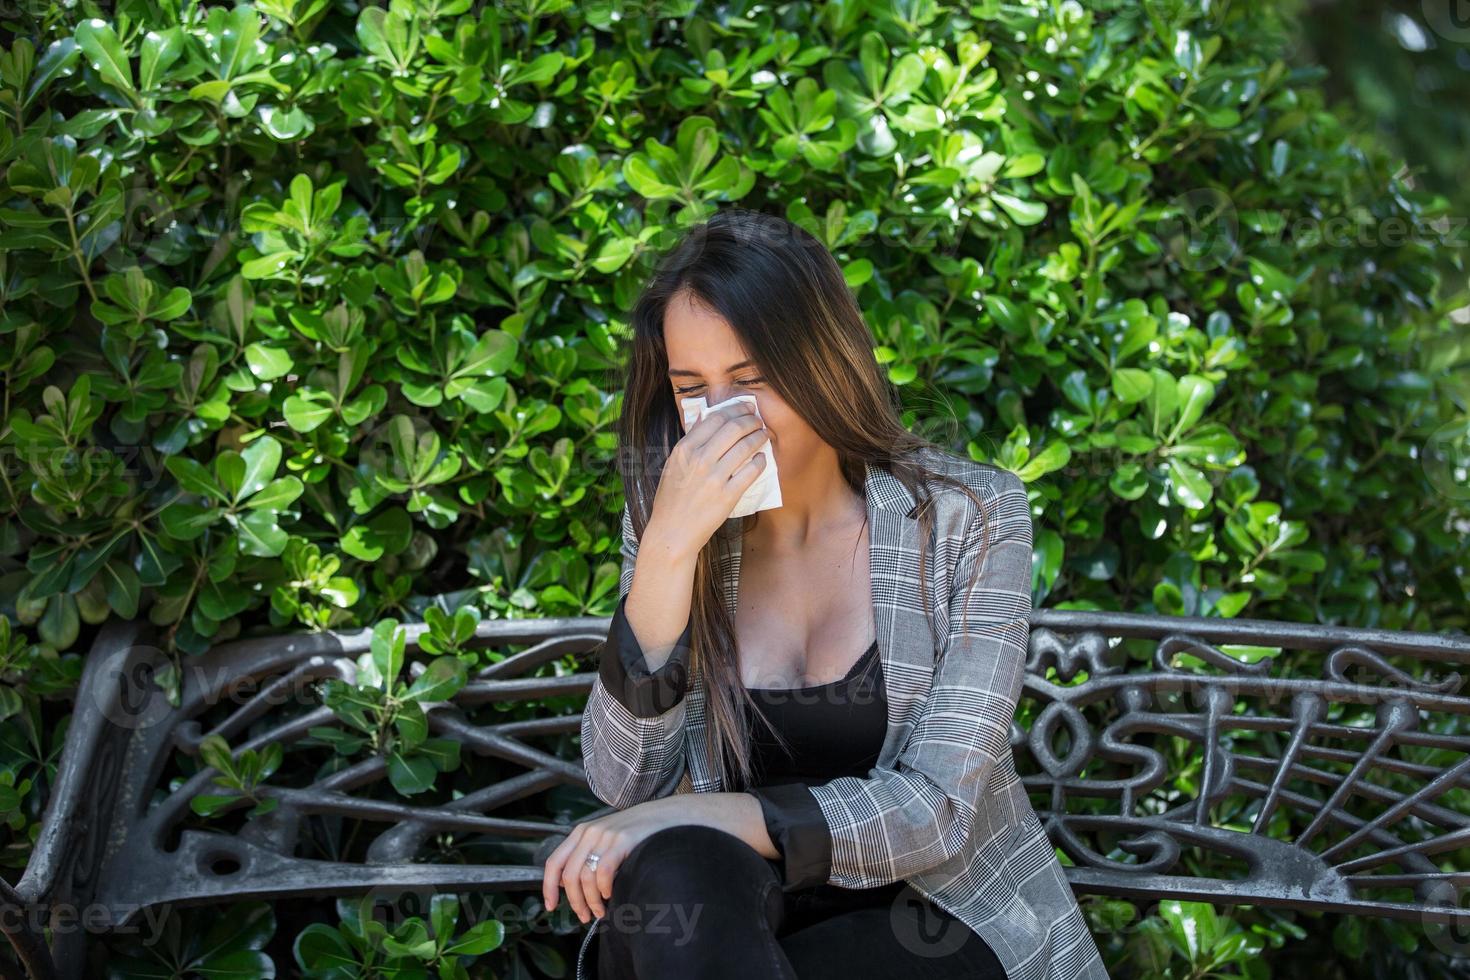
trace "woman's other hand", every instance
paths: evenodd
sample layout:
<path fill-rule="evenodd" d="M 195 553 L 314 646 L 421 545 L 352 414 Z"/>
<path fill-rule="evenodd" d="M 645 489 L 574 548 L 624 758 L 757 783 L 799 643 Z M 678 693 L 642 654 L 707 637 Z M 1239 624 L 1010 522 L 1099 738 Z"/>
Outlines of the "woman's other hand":
<path fill-rule="evenodd" d="M 543 873 L 543 900 L 548 911 L 556 908 L 559 889 L 564 889 L 574 912 L 584 924 L 606 913 L 606 902 L 610 899 L 614 875 L 624 859 L 641 841 L 663 828 L 692 822 L 690 794 L 680 794 L 677 798 L 663 797 L 577 824 L 546 860 Z M 587 865 L 586 858 L 593 852 L 600 856 L 595 870 Z"/>

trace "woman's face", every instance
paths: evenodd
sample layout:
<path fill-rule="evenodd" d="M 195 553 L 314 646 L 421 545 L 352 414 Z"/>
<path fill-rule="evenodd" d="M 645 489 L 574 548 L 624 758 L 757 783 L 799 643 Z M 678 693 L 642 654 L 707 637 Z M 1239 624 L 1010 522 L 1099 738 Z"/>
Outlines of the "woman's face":
<path fill-rule="evenodd" d="M 803 462 L 810 462 L 823 444 L 815 432 L 765 381 L 727 321 L 717 313 L 691 301 L 691 294 L 686 291 L 673 298 L 665 311 L 664 336 L 669 364 L 669 381 L 682 422 L 682 399 L 703 397 L 711 407 L 737 395 L 753 394 L 770 437 L 771 446 L 784 483 L 801 470 Z"/>

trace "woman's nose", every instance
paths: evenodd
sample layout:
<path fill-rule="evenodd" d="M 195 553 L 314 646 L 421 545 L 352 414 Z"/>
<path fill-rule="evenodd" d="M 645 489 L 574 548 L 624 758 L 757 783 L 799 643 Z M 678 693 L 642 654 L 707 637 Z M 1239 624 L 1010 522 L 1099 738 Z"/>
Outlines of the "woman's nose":
<path fill-rule="evenodd" d="M 709 391 L 707 405 L 714 406 L 723 403 L 731 398 L 744 393 L 741 389 L 736 386 L 731 385 L 723 388 L 717 387 L 712 387 Z"/>
<path fill-rule="evenodd" d="M 707 387 L 698 395 L 689 395 L 679 396 L 680 418 L 683 419 L 683 404 L 688 398 L 703 397 L 707 406 L 712 407 L 719 405 L 733 397 L 740 395 L 754 393 L 744 390 L 741 386 L 732 384 L 724 386 L 711 385 Z M 687 431 L 690 425 L 685 425 L 683 430 Z"/>

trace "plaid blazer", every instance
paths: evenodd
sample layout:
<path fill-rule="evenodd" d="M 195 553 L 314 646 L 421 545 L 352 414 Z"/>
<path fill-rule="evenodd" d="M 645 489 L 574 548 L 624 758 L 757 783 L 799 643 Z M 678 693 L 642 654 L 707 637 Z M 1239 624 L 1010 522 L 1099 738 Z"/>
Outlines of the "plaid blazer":
<path fill-rule="evenodd" d="M 1107 972 L 1052 845 L 1017 776 L 1009 733 L 1024 677 L 1031 606 L 1032 522 L 1023 481 L 1007 470 L 945 454 L 929 454 L 926 463 L 959 478 L 987 503 L 983 512 L 956 488 L 936 483 L 933 548 L 926 585 L 941 645 L 937 650 L 924 613 L 918 578 L 920 540 L 916 498 L 890 471 L 869 465 L 864 479 L 870 534 L 871 596 L 887 696 L 888 728 L 878 760 L 867 778 L 844 776 L 819 785 L 778 785 L 754 790 L 784 862 L 786 890 L 825 881 L 849 889 L 878 887 L 900 879 L 977 932 L 1003 963 L 1009 980 L 1107 980 Z M 622 599 L 581 724 L 581 744 L 589 785 L 600 800 L 619 809 L 674 793 L 724 791 L 713 769 L 700 670 L 689 671 L 689 627 L 659 671 L 651 673 L 621 615 Z M 733 617 L 739 585 L 740 534 L 726 522 L 733 543 L 718 565 L 722 594 Z M 631 586 L 638 544 L 625 506 L 621 594 L 624 601 Z M 967 584 L 979 563 L 974 588 Z"/>

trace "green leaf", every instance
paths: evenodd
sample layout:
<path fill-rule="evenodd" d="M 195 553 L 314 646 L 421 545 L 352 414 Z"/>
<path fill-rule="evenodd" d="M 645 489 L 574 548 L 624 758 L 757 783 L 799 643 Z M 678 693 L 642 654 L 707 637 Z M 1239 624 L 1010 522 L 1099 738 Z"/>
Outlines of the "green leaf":
<path fill-rule="evenodd" d="M 234 770 L 233 756 L 228 742 L 221 736 L 217 734 L 210 734 L 201 739 L 199 746 L 199 753 L 204 762 L 224 775 L 232 774 Z"/>
<path fill-rule="evenodd" d="M 452 938 L 458 919 L 460 901 L 458 896 L 449 894 L 435 894 L 430 900 L 430 922 L 433 933 L 441 944 Z"/>
<path fill-rule="evenodd" d="M 282 249 L 256 257 L 242 263 L 240 273 L 246 279 L 260 279 L 276 277 L 285 278 L 287 267 L 301 257 L 295 250 Z"/>
<path fill-rule="evenodd" d="M 282 456 L 282 447 L 273 437 L 266 435 L 258 438 L 249 444 L 240 454 L 244 464 L 244 470 L 234 500 L 238 502 L 258 492 L 274 479 Z"/>
<path fill-rule="evenodd" d="M 66 37 L 51 42 L 44 55 L 40 58 L 32 72 L 23 105 L 29 105 L 53 80 L 71 73 L 81 54 L 81 49 L 74 38 Z"/>
<path fill-rule="evenodd" d="M 184 49 L 184 33 L 180 27 L 175 26 L 162 29 L 149 30 L 144 36 L 141 47 L 139 70 L 139 87 L 145 91 L 150 91 L 158 85 L 167 71 L 181 55 Z"/>
<path fill-rule="evenodd" d="M 118 560 L 109 561 L 103 568 L 102 573 L 108 602 L 114 612 L 123 619 L 134 619 L 138 615 L 141 585 L 138 573 L 131 567 Z"/>
<path fill-rule="evenodd" d="M 315 975 L 329 976 L 333 980 L 343 980 L 357 975 L 359 960 L 344 935 L 331 926 L 321 923 L 313 923 L 306 926 L 297 936 L 292 947 L 294 957 L 298 965 Z"/>
<path fill-rule="evenodd" d="M 478 376 L 504 373 L 514 362 L 518 347 L 518 343 L 514 337 L 500 330 L 485 331 L 466 357 L 464 362 L 455 372 L 455 377 Z"/>
<path fill-rule="evenodd" d="M 1023 226 L 1035 225 L 1044 219 L 1047 212 L 1046 205 L 1042 202 L 1018 198 L 1008 194 L 994 193 L 990 196 L 1011 218 L 1017 224 Z"/>
<path fill-rule="evenodd" d="M 1016 472 L 1024 483 L 1030 483 L 1049 473 L 1059 469 L 1067 464 L 1071 457 L 1071 449 L 1067 442 L 1059 439 L 1048 444 L 1045 449 Z"/>
<path fill-rule="evenodd" d="M 1119 368 L 1114 373 L 1112 379 L 1112 391 L 1125 404 L 1137 403 L 1147 397 L 1153 391 L 1153 378 L 1148 372 L 1134 368 Z"/>
<path fill-rule="evenodd" d="M 880 100 L 890 105 L 901 102 L 905 99 L 922 84 L 927 67 L 924 61 L 917 53 L 909 52 L 901 57 L 891 70 L 886 84 L 880 96 Z"/>
<path fill-rule="evenodd" d="M 634 255 L 637 245 L 635 238 L 615 237 L 604 242 L 597 256 L 592 263 L 593 268 L 601 274 L 607 275 L 617 271 Z"/>
<path fill-rule="evenodd" d="M 180 541 L 189 541 L 198 537 L 221 519 L 220 511 L 214 507 L 202 507 L 190 504 L 176 503 L 163 509 L 159 515 L 159 521 L 169 536 Z M 157 564 L 150 561 L 146 563 L 151 567 Z M 149 584 L 162 584 L 150 580 Z"/>
<path fill-rule="evenodd" d="M 1010 158 L 1001 173 L 1002 178 L 1021 178 L 1028 177 L 1040 172 L 1045 166 L 1045 157 L 1039 153 L 1027 153 Z"/>
<path fill-rule="evenodd" d="M 288 424 L 295 431 L 302 433 L 311 432 L 332 417 L 334 410 L 331 404 L 312 400 L 302 395 L 292 395 L 286 399 L 283 405 L 283 414 Z M 349 420 L 349 424 L 359 424 L 360 418 L 356 423 Z"/>
<path fill-rule="evenodd" d="M 482 955 L 500 947 L 503 942 L 505 932 L 503 924 L 494 920 L 485 920 L 469 928 L 446 952 L 453 955 Z"/>
<path fill-rule="evenodd" d="M 428 726 L 427 717 L 422 708 L 416 701 L 409 701 L 402 706 L 394 720 L 394 725 L 398 731 L 402 742 L 402 750 L 407 751 L 422 743 L 428 737 Z"/>
<path fill-rule="evenodd" d="M 465 685 L 467 677 L 467 669 L 465 664 L 456 657 L 448 656 L 435 659 L 414 682 L 405 693 L 405 697 L 419 701 L 447 701 Z"/>
<path fill-rule="evenodd" d="M 289 534 L 277 526 L 275 513 L 268 510 L 250 510 L 240 517 L 237 523 L 241 553 L 263 557 L 277 557 L 283 552 L 289 539 Z"/>
<path fill-rule="evenodd" d="M 289 354 L 283 350 L 259 343 L 255 343 L 248 346 L 245 351 L 246 360 L 252 373 L 262 381 L 270 381 L 286 375 L 293 368 L 293 361 Z"/>
<path fill-rule="evenodd" d="M 1180 459 L 1176 458 L 1170 460 L 1167 465 L 1171 478 L 1170 489 L 1175 500 L 1183 506 L 1193 510 L 1201 510 L 1212 497 L 1212 485 L 1199 470 Z"/>
<path fill-rule="evenodd" d="M 633 154 L 625 160 L 622 171 L 622 176 L 635 193 L 647 199 L 652 200 L 674 197 L 678 192 L 677 188 L 661 180 L 646 158 L 639 154 Z"/>
<path fill-rule="evenodd" d="M 357 525 L 351 528 L 341 541 L 342 550 L 353 557 L 366 561 L 376 561 L 385 555 L 395 555 L 407 548 L 413 531 L 411 518 L 402 507 L 392 507 L 373 517 L 363 525 Z"/>
<path fill-rule="evenodd" d="M 188 492 L 201 495 L 225 503 L 228 499 L 220 489 L 213 476 L 204 466 L 189 458 L 178 456 L 171 456 L 165 460 L 165 467 L 178 481 L 181 488 Z"/>
<path fill-rule="evenodd" d="M 1199 420 L 1208 404 L 1214 399 L 1215 387 L 1207 378 L 1191 374 L 1179 379 L 1178 389 L 1183 402 L 1176 428 L 1177 432 L 1187 430 Z"/>
<path fill-rule="evenodd" d="M 289 506 L 302 494 L 304 486 L 296 476 L 286 476 L 272 481 L 247 500 L 246 506 L 253 509 L 260 509 L 278 512 Z"/>
<path fill-rule="evenodd" d="M 406 757 L 396 752 L 389 756 L 388 772 L 391 784 L 396 792 L 404 796 L 411 796 L 433 788 L 437 771 L 432 762 L 426 757 L 418 755 Z"/>
<path fill-rule="evenodd" d="M 112 26 L 106 21 L 95 18 L 79 23 L 75 31 L 76 41 L 98 75 L 108 84 L 130 94 L 134 92 L 130 63 Z"/>
<path fill-rule="evenodd" d="M 401 671 L 406 647 L 406 636 L 400 628 L 397 620 L 391 618 L 380 621 L 373 629 L 370 645 L 372 659 L 385 683 L 394 683 Z"/>
<path fill-rule="evenodd" d="M 449 772 L 454 770 L 458 767 L 460 750 L 462 743 L 453 738 L 427 738 L 418 749 L 419 755 L 430 760 L 439 772 Z"/>
<path fill-rule="evenodd" d="M 200 794 L 191 798 L 190 807 L 198 815 L 208 817 L 224 810 L 239 801 L 240 797 L 238 794 L 228 795 Z"/>
<path fill-rule="evenodd" d="M 1171 582 L 1163 581 L 1156 583 L 1152 593 L 1153 602 L 1158 612 L 1163 615 L 1178 616 L 1186 613 L 1182 594 L 1178 586 Z"/>
<path fill-rule="evenodd" d="M 1147 473 L 1137 462 L 1129 461 L 1118 466 L 1110 476 L 1108 485 L 1112 492 L 1120 498 L 1126 500 L 1137 500 L 1147 491 L 1149 483 Z"/>
<path fill-rule="evenodd" d="M 37 625 L 37 631 L 42 641 L 59 651 L 69 650 L 78 638 L 80 626 L 80 616 L 76 598 L 71 594 L 52 595 L 47 603 L 45 611 Z"/>
<path fill-rule="evenodd" d="M 1153 380 L 1153 386 L 1144 402 L 1145 411 L 1150 430 L 1155 436 L 1162 436 L 1166 425 L 1173 419 L 1178 410 L 1178 384 L 1172 375 L 1160 368 L 1151 368 L 1150 373 Z"/>

